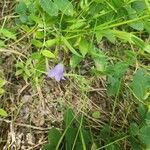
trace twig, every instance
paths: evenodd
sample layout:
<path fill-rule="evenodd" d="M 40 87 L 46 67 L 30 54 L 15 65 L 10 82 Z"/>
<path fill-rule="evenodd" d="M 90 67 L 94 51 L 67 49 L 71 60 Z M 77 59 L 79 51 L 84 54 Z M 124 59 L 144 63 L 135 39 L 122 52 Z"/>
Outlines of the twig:
<path fill-rule="evenodd" d="M 44 128 L 31 125 L 27 124 L 20 123 L 16 123 L 14 122 L 15 125 L 23 127 L 30 128 L 43 131 L 47 131 L 51 129 L 53 127 L 48 128 Z M 12 121 L 5 119 L 0 118 L 0 121 L 3 121 L 7 123 L 12 123 Z"/>

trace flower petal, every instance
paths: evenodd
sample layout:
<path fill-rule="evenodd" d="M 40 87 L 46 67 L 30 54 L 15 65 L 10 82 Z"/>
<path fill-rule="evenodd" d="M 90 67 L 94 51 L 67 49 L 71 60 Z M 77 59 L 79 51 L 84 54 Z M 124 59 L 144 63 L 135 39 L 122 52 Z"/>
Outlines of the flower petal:
<path fill-rule="evenodd" d="M 55 67 L 48 72 L 48 77 L 52 77 L 50 78 L 54 77 L 57 82 L 58 80 L 58 82 L 62 79 L 64 79 L 64 69 L 65 71 L 64 66 L 63 64 L 57 64 Z"/>

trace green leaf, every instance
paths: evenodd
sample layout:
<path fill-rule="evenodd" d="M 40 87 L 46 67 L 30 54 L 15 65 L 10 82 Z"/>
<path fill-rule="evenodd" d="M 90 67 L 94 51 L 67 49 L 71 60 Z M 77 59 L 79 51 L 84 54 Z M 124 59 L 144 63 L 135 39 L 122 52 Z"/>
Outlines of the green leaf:
<path fill-rule="evenodd" d="M 53 147 L 54 145 L 56 149 L 57 144 L 61 137 L 61 134 L 59 130 L 53 127 L 52 130 L 51 128 L 48 134 L 48 139 L 49 143 L 53 145 Z"/>
<path fill-rule="evenodd" d="M 90 46 L 89 42 L 84 38 L 82 38 L 79 44 L 79 49 L 83 57 L 85 57 L 85 56 L 89 50 Z"/>
<path fill-rule="evenodd" d="M 132 136 L 135 136 L 139 134 L 139 128 L 137 124 L 135 123 L 131 123 L 130 128 L 130 132 Z"/>
<path fill-rule="evenodd" d="M 4 42 L 5 41 L 0 40 L 0 48 L 1 48 L 6 46 Z"/>
<path fill-rule="evenodd" d="M 109 125 L 105 125 L 105 127 L 104 125 L 100 132 L 100 137 L 104 140 L 108 140 L 110 138 L 111 128 Z"/>
<path fill-rule="evenodd" d="M 68 128 L 67 131 L 65 135 L 66 149 L 71 150 L 75 140 L 78 129 L 78 125 L 79 126 L 76 121 L 74 117 L 74 113 L 73 113 L 72 109 L 68 108 L 65 113 L 64 116 L 65 129 Z"/>
<path fill-rule="evenodd" d="M 3 28 L 4 29 L 0 29 L 0 34 L 3 34 L 1 35 L 7 38 L 9 38 L 15 40 L 16 39 L 16 35 L 12 32 L 7 29 Z M 1 36 L 0 35 L 0 37 L 1 37 Z"/>
<path fill-rule="evenodd" d="M 144 126 L 140 129 L 139 138 L 141 141 L 143 143 L 147 145 L 150 145 L 150 126 Z"/>
<path fill-rule="evenodd" d="M 9 116 L 8 115 L 6 111 L 5 110 L 0 108 L 0 116 L 5 117 Z"/>
<path fill-rule="evenodd" d="M 54 0 L 54 2 L 58 9 L 64 13 L 65 15 L 72 16 L 73 14 L 73 5 L 71 4 L 72 3 L 67 0 Z"/>
<path fill-rule="evenodd" d="M 128 13 L 129 19 L 133 19 L 138 18 L 136 11 L 129 5 L 128 5 L 125 7 Z M 142 21 L 137 21 L 133 23 L 128 24 L 130 25 L 129 26 L 136 30 L 139 30 L 140 31 L 144 29 L 144 25 Z"/>
<path fill-rule="evenodd" d="M 133 1 L 131 4 L 132 8 L 136 10 L 137 13 L 139 13 L 143 12 L 146 8 L 145 2 L 142 0 L 135 0 L 137 1 Z"/>
<path fill-rule="evenodd" d="M 23 71 L 24 70 L 20 69 L 16 71 L 15 75 L 17 76 L 23 73 Z"/>
<path fill-rule="evenodd" d="M 82 57 L 70 44 L 65 37 L 61 36 L 63 37 L 61 37 L 63 42 L 67 47 L 73 54 L 79 56 L 77 57 Z"/>
<path fill-rule="evenodd" d="M 43 56 L 50 58 L 55 58 L 55 56 L 51 51 L 47 50 L 42 50 L 41 52 Z"/>
<path fill-rule="evenodd" d="M 45 46 L 48 48 L 54 45 L 55 43 L 56 45 L 57 39 L 49 39 L 51 40 L 47 40 L 45 43 Z"/>
<path fill-rule="evenodd" d="M 22 0 L 20 0 L 18 5 L 16 7 L 16 13 L 20 15 L 22 14 L 26 14 L 27 10 L 27 7 L 24 1 Z"/>
<path fill-rule="evenodd" d="M 5 80 L 0 78 L 0 87 L 3 87 L 6 83 L 6 81 Z"/>
<path fill-rule="evenodd" d="M 147 112 L 145 120 L 147 125 L 150 125 L 150 112 Z"/>
<path fill-rule="evenodd" d="M 39 48 L 43 47 L 43 43 L 39 40 L 33 39 L 32 42 L 33 45 Z"/>
<path fill-rule="evenodd" d="M 56 149 L 55 145 L 49 144 L 47 144 L 43 146 L 42 149 L 43 150 L 55 150 Z"/>
<path fill-rule="evenodd" d="M 50 0 L 40 0 L 39 2 L 44 11 L 51 16 L 57 16 L 58 14 L 58 9 L 56 4 Z"/>
<path fill-rule="evenodd" d="M 0 95 L 4 94 L 5 90 L 1 88 L 0 89 Z"/>
<path fill-rule="evenodd" d="M 93 143 L 91 149 L 92 150 L 97 150 L 97 147 L 95 143 Z"/>
<path fill-rule="evenodd" d="M 135 74 L 133 78 L 133 80 L 130 86 L 131 86 L 132 89 L 135 95 L 138 99 L 143 101 L 146 94 L 150 88 L 150 76 L 149 76 L 147 71 L 145 69 L 141 69 L 141 67 Z"/>
<path fill-rule="evenodd" d="M 101 117 L 101 113 L 99 111 L 95 111 L 94 113 L 93 111 L 92 117 L 98 119 Z"/>
<path fill-rule="evenodd" d="M 96 70 L 100 72 L 100 73 L 104 73 L 106 70 L 107 64 L 108 62 L 106 56 L 102 55 L 101 55 L 98 57 L 94 58 L 94 59 Z M 99 54 L 100 54 L 100 53 L 99 52 Z M 101 56 L 101 57 L 100 58 L 100 56 Z"/>
<path fill-rule="evenodd" d="M 76 68 L 82 60 L 82 58 L 75 55 L 73 55 L 70 60 L 70 65 L 72 68 Z"/>
<path fill-rule="evenodd" d="M 121 62 L 117 63 L 114 65 L 108 67 L 108 73 L 109 71 L 107 82 L 108 82 L 107 86 L 108 94 L 111 96 L 116 96 L 114 95 L 118 94 L 119 91 L 121 87 L 123 76 L 127 70 L 129 65 L 130 64 L 128 64 L 125 62 Z"/>
<path fill-rule="evenodd" d="M 78 29 L 82 27 L 86 24 L 85 19 L 78 19 L 80 20 L 75 20 L 71 23 L 73 24 L 69 26 L 69 29 L 73 30 Z"/>

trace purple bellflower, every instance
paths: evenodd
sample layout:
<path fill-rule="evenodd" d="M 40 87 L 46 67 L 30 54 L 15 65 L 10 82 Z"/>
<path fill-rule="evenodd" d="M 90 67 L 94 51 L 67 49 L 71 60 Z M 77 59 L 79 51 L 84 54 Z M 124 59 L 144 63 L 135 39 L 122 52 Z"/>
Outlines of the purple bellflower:
<path fill-rule="evenodd" d="M 48 71 L 48 77 L 55 78 L 55 79 L 58 83 L 60 80 L 65 80 L 64 76 L 65 68 L 64 70 L 64 65 L 60 63 L 58 64 L 52 69 Z"/>

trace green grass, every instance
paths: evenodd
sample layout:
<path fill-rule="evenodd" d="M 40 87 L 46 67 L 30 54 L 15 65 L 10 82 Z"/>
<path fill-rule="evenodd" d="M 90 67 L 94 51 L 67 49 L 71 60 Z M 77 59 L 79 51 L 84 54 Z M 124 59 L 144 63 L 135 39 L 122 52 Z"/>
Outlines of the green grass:
<path fill-rule="evenodd" d="M 27 149 L 60 150 L 101 150 L 99 149 L 109 150 L 113 149 L 118 150 L 127 149 L 140 150 L 148 150 L 150 147 L 150 64 L 150 42 L 149 38 L 150 30 L 150 4 L 149 0 L 90 0 L 81 0 L 77 1 L 73 0 L 21 0 L 18 2 L 13 2 L 7 0 L 0 2 L 0 6 L 2 18 L 0 20 L 1 25 L 0 32 L 0 97 L 1 101 L 0 108 L 0 121 L 9 125 L 11 130 L 5 129 L 5 125 L 1 124 L 2 131 L 1 136 L 2 141 L 0 147 L 5 147 L 9 149 L 14 145 L 19 149 L 20 145 L 13 142 L 14 138 L 18 142 L 18 136 L 21 132 Z M 57 83 L 54 78 L 47 77 L 49 70 L 59 63 L 63 63 L 65 70 L 64 76 L 66 78 Z M 14 132 L 17 136 L 3 136 L 8 133 Z M 30 134 L 30 138 L 26 137 Z M 11 122 L 14 123 L 13 127 Z"/>

